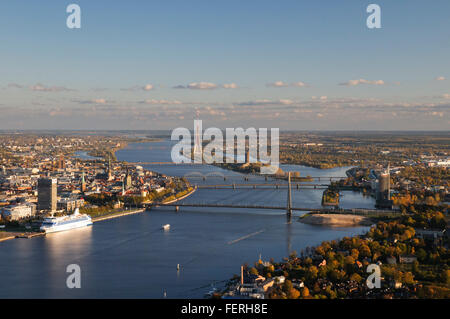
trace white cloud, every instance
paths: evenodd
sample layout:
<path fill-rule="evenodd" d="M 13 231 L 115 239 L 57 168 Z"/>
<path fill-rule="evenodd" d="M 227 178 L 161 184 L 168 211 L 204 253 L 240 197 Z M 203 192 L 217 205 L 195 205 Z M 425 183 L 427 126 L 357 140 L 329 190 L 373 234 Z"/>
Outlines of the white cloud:
<path fill-rule="evenodd" d="M 428 114 L 431 114 L 429 115 L 440 117 L 442 118 L 444 115 L 444 113 L 442 112 L 438 112 L 434 111 Z"/>
<path fill-rule="evenodd" d="M 135 85 L 135 86 L 128 88 L 122 89 L 122 91 L 142 91 L 140 90 L 146 91 L 150 91 L 154 89 L 154 85 L 152 84 L 146 84 L 143 86 Z"/>
<path fill-rule="evenodd" d="M 299 81 L 300 82 L 296 82 L 292 84 L 292 86 L 297 87 L 306 87 L 307 85 L 306 83 Z"/>
<path fill-rule="evenodd" d="M 238 85 L 235 83 L 231 83 L 227 84 L 223 84 L 222 87 L 226 89 L 234 89 L 238 88 Z"/>
<path fill-rule="evenodd" d="M 324 101 L 328 100 L 328 97 L 326 96 L 322 96 L 318 97 L 316 96 L 312 96 L 311 99 L 314 100 L 319 100 Z"/>
<path fill-rule="evenodd" d="M 289 85 L 288 83 L 281 81 L 275 81 L 277 82 L 269 83 L 266 85 L 269 87 L 288 87 Z"/>
<path fill-rule="evenodd" d="M 445 99 L 450 99 L 450 94 L 443 94 L 441 97 Z"/>
<path fill-rule="evenodd" d="M 290 105 L 294 103 L 295 102 L 289 99 L 281 99 L 280 98 L 279 103 L 285 105 Z"/>
<path fill-rule="evenodd" d="M 100 99 L 96 99 L 92 100 L 93 103 L 98 104 L 106 104 L 107 101 L 103 98 L 98 98 Z"/>
<path fill-rule="evenodd" d="M 289 83 L 282 81 L 277 81 L 275 82 L 266 84 L 267 87 L 273 87 L 277 88 L 286 87 L 307 87 L 308 85 L 307 83 L 300 81 L 289 84 Z"/>
<path fill-rule="evenodd" d="M 187 88 L 192 89 L 205 90 L 216 89 L 217 87 L 217 85 L 213 83 L 207 82 L 193 82 L 189 84 L 188 83 Z"/>
<path fill-rule="evenodd" d="M 52 86 L 50 87 L 39 83 L 30 87 L 32 91 L 47 92 L 59 92 L 70 91 L 74 91 L 71 89 L 69 89 L 65 87 L 56 86 Z"/>
<path fill-rule="evenodd" d="M 382 80 L 376 80 L 372 81 L 363 79 L 358 79 L 356 80 L 351 80 L 347 82 L 341 83 L 338 85 L 349 86 L 356 86 L 362 84 L 379 85 L 383 85 L 386 83 Z"/>
<path fill-rule="evenodd" d="M 447 79 L 443 76 L 439 76 L 434 79 L 438 81 L 443 81 Z"/>
<path fill-rule="evenodd" d="M 142 103 L 154 105 L 179 105 L 183 103 L 177 100 L 169 101 L 171 100 L 167 100 L 161 99 L 163 100 L 149 99 L 151 100 L 146 100 Z"/>
<path fill-rule="evenodd" d="M 153 90 L 154 86 L 151 84 L 146 84 L 143 88 L 143 90 L 148 91 Z"/>

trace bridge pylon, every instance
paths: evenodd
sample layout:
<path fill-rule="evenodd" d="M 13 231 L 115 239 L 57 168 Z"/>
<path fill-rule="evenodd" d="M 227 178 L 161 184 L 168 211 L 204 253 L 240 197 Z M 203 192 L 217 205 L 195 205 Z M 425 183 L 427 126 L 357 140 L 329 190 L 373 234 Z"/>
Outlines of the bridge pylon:
<path fill-rule="evenodd" d="M 292 205 L 291 188 L 291 172 L 288 172 L 288 186 L 287 203 L 287 210 L 286 212 L 288 217 L 290 218 L 292 215 Z"/>

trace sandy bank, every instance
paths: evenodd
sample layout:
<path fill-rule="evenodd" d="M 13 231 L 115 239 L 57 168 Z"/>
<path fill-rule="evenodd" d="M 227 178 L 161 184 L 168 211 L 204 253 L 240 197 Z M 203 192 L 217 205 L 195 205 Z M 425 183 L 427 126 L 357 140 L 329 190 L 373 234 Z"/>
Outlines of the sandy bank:
<path fill-rule="evenodd" d="M 373 223 L 369 218 L 362 216 L 355 215 L 335 214 L 309 214 L 304 217 L 300 219 L 300 221 L 307 224 L 318 225 L 324 225 L 340 227 L 357 226 L 365 225 L 366 226 L 372 225 Z"/>

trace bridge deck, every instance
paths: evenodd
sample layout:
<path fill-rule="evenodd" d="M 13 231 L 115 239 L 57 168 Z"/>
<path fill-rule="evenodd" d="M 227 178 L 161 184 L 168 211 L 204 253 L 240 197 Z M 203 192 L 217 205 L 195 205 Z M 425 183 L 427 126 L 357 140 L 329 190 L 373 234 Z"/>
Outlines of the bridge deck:
<path fill-rule="evenodd" d="M 258 183 L 259 184 L 252 184 L 248 183 L 248 184 L 243 183 L 245 184 L 240 183 L 242 184 L 221 184 L 207 185 L 209 184 L 201 185 L 196 185 L 198 189 L 220 188 L 226 189 L 235 188 L 251 188 L 253 187 L 270 188 L 276 187 L 281 188 L 287 188 L 290 186 L 286 183 L 282 184 Z M 303 184 L 297 183 L 299 184 L 292 184 L 292 187 L 328 187 L 328 184 Z"/>
<path fill-rule="evenodd" d="M 284 206 L 277 206 L 255 205 L 224 204 L 191 204 L 177 203 L 165 204 L 161 203 L 159 204 L 153 204 L 148 206 L 163 207 L 192 207 L 219 208 L 230 208 L 253 209 L 282 210 L 288 209 Z M 291 210 L 300 211 L 317 212 L 343 214 L 367 214 L 365 215 L 374 214 L 382 215 L 385 214 L 396 214 L 400 211 L 392 210 L 364 209 L 365 208 L 343 209 L 317 208 L 295 207 L 291 207 Z"/>

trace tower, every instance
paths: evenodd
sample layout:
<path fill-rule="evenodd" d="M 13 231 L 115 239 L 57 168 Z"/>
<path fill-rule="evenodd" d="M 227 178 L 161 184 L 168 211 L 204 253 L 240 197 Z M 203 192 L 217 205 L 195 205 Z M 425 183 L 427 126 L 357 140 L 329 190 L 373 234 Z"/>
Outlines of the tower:
<path fill-rule="evenodd" d="M 84 171 L 82 172 L 81 185 L 81 192 L 85 192 L 86 191 L 86 187 L 85 176 Z"/>
<path fill-rule="evenodd" d="M 57 207 L 57 178 L 39 178 L 38 181 L 38 209 L 43 210 L 56 211 Z"/>
<path fill-rule="evenodd" d="M 388 179 L 387 188 L 387 200 L 390 200 L 390 164 L 388 161 L 387 173 L 386 171 Z"/>
<path fill-rule="evenodd" d="M 108 181 L 112 180 L 113 179 L 112 176 L 111 162 L 111 158 L 109 154 L 108 157 L 108 166 L 107 170 L 108 176 Z"/>
<path fill-rule="evenodd" d="M 287 216 L 290 218 L 292 215 L 292 206 L 291 189 L 291 172 L 288 172 L 288 186 L 287 203 Z"/>
<path fill-rule="evenodd" d="M 377 199 L 380 201 L 390 200 L 390 178 L 389 167 L 388 165 L 388 169 L 383 171 L 380 175 L 379 178 L 378 188 Z"/>
<path fill-rule="evenodd" d="M 194 148 L 193 153 L 194 159 L 194 163 L 199 164 L 203 163 L 202 139 L 202 121 L 200 120 L 194 120 Z"/>
<path fill-rule="evenodd" d="M 124 186 L 126 190 L 130 189 L 132 186 L 132 179 L 130 174 L 129 173 L 128 169 L 127 169 L 125 178 L 124 179 L 124 184 L 125 184 Z"/>
<path fill-rule="evenodd" d="M 60 155 L 58 161 L 58 169 L 65 169 L 65 163 L 64 156 L 62 155 Z"/>
<path fill-rule="evenodd" d="M 387 169 L 380 173 L 377 191 L 376 195 L 377 205 L 378 207 L 383 208 L 392 208 L 392 202 L 390 198 L 390 166 L 389 163 Z"/>

